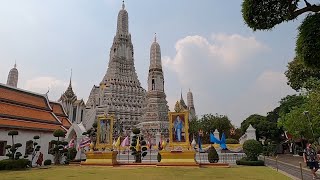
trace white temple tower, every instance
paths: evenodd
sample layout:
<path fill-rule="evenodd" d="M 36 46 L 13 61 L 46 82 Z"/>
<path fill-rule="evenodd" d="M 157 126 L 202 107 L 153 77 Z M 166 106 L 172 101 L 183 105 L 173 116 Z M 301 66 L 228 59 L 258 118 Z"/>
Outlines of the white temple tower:
<path fill-rule="evenodd" d="M 190 88 L 189 91 L 187 94 L 187 104 L 189 112 L 189 116 L 190 120 L 194 119 L 196 116 L 196 114 L 194 104 L 193 95 L 191 91 L 190 92 Z"/>
<path fill-rule="evenodd" d="M 92 89 L 86 105 L 85 120 L 84 124 L 87 130 L 91 127 L 98 115 L 107 114 L 114 115 L 116 121 L 120 121 L 122 123 L 123 129 L 128 130 L 142 121 L 142 110 L 145 106 L 145 99 L 146 91 L 142 88 L 135 70 L 133 45 L 131 39 L 131 34 L 129 33 L 128 14 L 125 9 L 125 5 L 123 4 L 121 9 L 118 14 L 117 27 L 116 35 L 114 37 L 112 46 L 110 50 L 109 65 L 106 73 L 100 84 L 98 86 L 94 85 Z"/>
<path fill-rule="evenodd" d="M 155 35 L 154 40 L 151 46 L 150 51 L 150 63 L 148 77 L 147 105 L 145 111 L 146 111 L 144 115 L 143 122 L 139 126 L 143 131 L 143 132 L 147 133 L 153 137 L 155 137 L 155 134 L 160 131 L 164 135 L 166 135 L 168 130 L 168 114 L 169 108 L 167 104 L 166 97 L 164 90 L 164 77 L 162 69 L 161 55 L 161 51 L 160 46 L 157 41 L 156 37 Z"/>
<path fill-rule="evenodd" d="M 18 71 L 16 67 L 16 63 L 15 62 L 14 66 L 10 71 L 8 75 L 7 84 L 8 85 L 13 87 L 17 87 L 18 79 Z"/>

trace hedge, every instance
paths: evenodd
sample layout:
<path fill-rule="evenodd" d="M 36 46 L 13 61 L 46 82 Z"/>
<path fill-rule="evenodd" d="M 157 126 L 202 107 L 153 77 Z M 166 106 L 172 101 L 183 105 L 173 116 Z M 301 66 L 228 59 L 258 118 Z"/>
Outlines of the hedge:
<path fill-rule="evenodd" d="M 16 160 L 6 159 L 5 160 L 1 160 L 0 163 L 0 170 L 18 170 L 27 168 L 30 163 L 31 162 L 27 159 L 20 159 Z"/>
<path fill-rule="evenodd" d="M 53 162 L 49 159 L 48 159 L 44 161 L 44 164 L 45 166 L 53 164 L 51 163 Z"/>
<path fill-rule="evenodd" d="M 241 159 L 236 161 L 236 164 L 239 165 L 254 166 L 264 166 L 265 164 L 266 163 L 262 160 L 252 161 L 246 159 L 248 158 L 243 158 Z"/>

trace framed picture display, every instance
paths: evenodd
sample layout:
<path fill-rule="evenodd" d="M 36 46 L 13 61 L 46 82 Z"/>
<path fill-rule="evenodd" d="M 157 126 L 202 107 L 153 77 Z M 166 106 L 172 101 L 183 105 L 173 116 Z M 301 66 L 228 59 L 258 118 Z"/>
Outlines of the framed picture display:
<path fill-rule="evenodd" d="M 188 118 L 189 114 L 188 110 L 183 112 L 169 112 L 169 142 L 170 140 L 169 144 L 175 146 L 188 147 L 190 146 L 189 139 L 189 132 L 188 134 L 189 128 L 189 122 Z"/>
<path fill-rule="evenodd" d="M 97 121 L 97 137 L 96 148 L 101 149 L 112 149 L 113 139 L 113 126 L 114 118 L 111 114 L 110 116 L 102 115 L 103 116 L 98 116 Z"/>

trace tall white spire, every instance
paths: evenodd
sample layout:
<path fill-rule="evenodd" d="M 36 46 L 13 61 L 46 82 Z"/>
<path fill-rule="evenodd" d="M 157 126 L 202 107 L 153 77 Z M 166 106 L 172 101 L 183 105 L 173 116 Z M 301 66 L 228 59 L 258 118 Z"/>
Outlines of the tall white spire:
<path fill-rule="evenodd" d="M 157 37 L 155 33 L 154 39 L 154 42 L 152 44 L 150 48 L 150 63 L 149 70 L 152 69 L 161 69 L 162 72 L 161 52 L 160 46 L 157 41 Z"/>
<path fill-rule="evenodd" d="M 141 86 L 135 69 L 134 60 L 134 51 L 131 36 L 128 30 L 128 14 L 123 3 L 118 15 L 117 24 L 117 29 L 110 51 L 108 68 L 106 73 L 98 87 L 94 85 L 86 104 L 86 114 L 91 117 L 87 117 L 86 124 L 90 126 L 95 120 L 96 116 L 104 114 L 114 114 L 115 118 L 123 124 L 123 129 L 128 130 L 137 124 L 142 121 L 143 108 L 145 107 L 145 99 L 146 91 Z"/>
<path fill-rule="evenodd" d="M 150 63 L 148 77 L 148 84 L 147 101 L 147 105 L 145 109 L 145 114 L 143 119 L 147 130 L 152 132 L 155 128 L 156 129 L 160 127 L 159 123 L 163 124 L 168 122 L 168 117 L 167 115 L 169 110 L 166 99 L 166 95 L 164 91 L 164 77 L 161 64 L 161 55 L 160 46 L 157 41 L 156 35 L 155 33 L 154 39 L 151 45 L 150 50 Z M 151 124 L 159 124 L 155 127 Z M 168 128 L 166 124 L 164 129 Z"/>
<path fill-rule="evenodd" d="M 126 10 L 125 9 L 125 5 L 123 0 L 122 8 L 119 12 L 118 14 L 117 29 L 117 34 L 123 35 L 127 35 L 128 33 L 128 27 L 129 29 L 128 22 L 128 14 Z"/>
<path fill-rule="evenodd" d="M 15 62 L 14 66 L 10 71 L 8 75 L 7 84 L 8 85 L 13 87 L 17 87 L 18 81 L 18 71 L 16 67 L 17 67 L 16 63 Z"/>
<path fill-rule="evenodd" d="M 189 88 L 189 92 L 187 94 L 187 104 L 190 115 L 190 119 L 192 119 L 197 116 L 196 115 L 194 104 L 193 95 L 190 89 Z"/>

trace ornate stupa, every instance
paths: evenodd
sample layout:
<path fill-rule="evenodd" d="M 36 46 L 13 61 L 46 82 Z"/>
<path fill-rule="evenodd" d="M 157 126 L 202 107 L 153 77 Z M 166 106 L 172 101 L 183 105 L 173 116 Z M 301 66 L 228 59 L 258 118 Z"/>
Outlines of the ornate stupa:
<path fill-rule="evenodd" d="M 15 63 L 13 68 L 9 71 L 7 82 L 7 85 L 14 87 L 17 87 L 18 81 L 18 71 L 16 67 L 17 67 L 16 64 L 17 63 Z"/>
<path fill-rule="evenodd" d="M 150 48 L 150 61 L 148 77 L 148 85 L 147 100 L 146 98 L 147 104 L 143 118 L 143 122 L 138 125 L 141 129 L 149 134 L 155 135 L 155 133 L 161 131 L 164 135 L 168 128 L 168 114 L 169 108 L 167 104 L 166 97 L 164 90 L 164 77 L 162 69 L 161 55 L 161 51 L 160 46 L 157 41 L 156 35 L 152 44 Z"/>
<path fill-rule="evenodd" d="M 187 110 L 188 109 L 187 105 L 186 105 L 182 95 L 182 90 L 181 93 L 180 102 L 179 102 L 182 107 Z"/>
<path fill-rule="evenodd" d="M 98 115 L 109 114 L 115 116 L 115 120 L 121 122 L 123 129 L 128 130 L 142 121 L 143 109 L 145 106 L 145 101 L 146 91 L 142 88 L 137 75 L 134 64 L 134 54 L 133 45 L 131 39 L 131 35 L 129 32 L 128 17 L 128 13 L 125 8 L 124 3 L 118 14 L 116 35 L 114 37 L 112 46 L 110 49 L 109 65 L 106 73 L 101 82 L 98 86 L 94 85 L 91 91 L 90 95 L 86 104 L 85 119 L 84 123 L 87 129 L 90 128 Z"/>
<path fill-rule="evenodd" d="M 196 113 L 194 104 L 193 95 L 190 89 L 189 88 L 189 92 L 187 94 L 187 105 L 189 113 L 189 119 L 191 120 L 195 118 L 196 118 Z"/>

